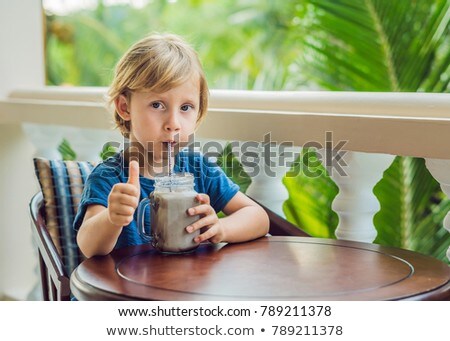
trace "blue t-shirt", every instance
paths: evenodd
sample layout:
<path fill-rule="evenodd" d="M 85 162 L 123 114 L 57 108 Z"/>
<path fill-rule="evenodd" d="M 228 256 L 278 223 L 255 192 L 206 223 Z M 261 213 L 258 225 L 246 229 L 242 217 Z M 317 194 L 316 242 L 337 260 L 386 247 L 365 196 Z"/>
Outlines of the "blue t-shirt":
<path fill-rule="evenodd" d="M 239 187 L 228 178 L 219 166 L 211 163 L 204 157 L 198 153 L 181 152 L 175 156 L 174 172 L 187 172 L 193 174 L 194 178 L 194 189 L 199 193 L 205 193 L 210 197 L 211 205 L 216 212 L 220 212 L 239 190 Z M 128 179 L 128 166 L 124 167 L 123 152 L 119 152 L 98 165 L 93 170 L 86 181 L 79 206 L 77 214 L 74 221 L 74 229 L 78 231 L 83 221 L 88 206 L 94 204 L 99 204 L 107 207 L 109 194 L 113 186 L 118 183 L 125 183 Z M 124 227 L 114 248 L 119 248 L 131 245 L 137 245 L 147 243 L 139 234 L 137 230 L 137 209 L 133 220 L 128 226 Z M 147 198 L 154 189 L 154 180 L 140 176 L 140 200 Z"/>

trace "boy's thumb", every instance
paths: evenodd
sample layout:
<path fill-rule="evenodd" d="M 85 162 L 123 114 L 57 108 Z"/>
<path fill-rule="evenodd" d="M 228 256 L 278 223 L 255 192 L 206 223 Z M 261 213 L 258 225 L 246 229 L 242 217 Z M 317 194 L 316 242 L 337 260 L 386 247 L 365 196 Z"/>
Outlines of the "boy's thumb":
<path fill-rule="evenodd" d="M 140 188 L 139 176 L 139 165 L 137 161 L 133 160 L 129 162 L 129 175 L 127 183 L 135 186 L 138 188 Z"/>

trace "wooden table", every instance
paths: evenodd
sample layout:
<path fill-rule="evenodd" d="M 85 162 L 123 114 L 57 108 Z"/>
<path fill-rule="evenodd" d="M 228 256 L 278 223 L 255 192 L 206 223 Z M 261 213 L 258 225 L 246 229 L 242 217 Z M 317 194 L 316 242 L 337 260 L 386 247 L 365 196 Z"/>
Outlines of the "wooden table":
<path fill-rule="evenodd" d="M 161 255 L 149 245 L 134 246 L 114 251 L 108 256 L 94 257 L 83 262 L 71 275 L 71 291 L 80 300 L 290 300 L 441 300 L 450 299 L 450 267 L 436 259 L 410 251 L 364 243 L 324 239 L 296 237 L 265 237 L 254 241 L 240 244 L 202 244 L 194 253 L 179 255 Z"/>

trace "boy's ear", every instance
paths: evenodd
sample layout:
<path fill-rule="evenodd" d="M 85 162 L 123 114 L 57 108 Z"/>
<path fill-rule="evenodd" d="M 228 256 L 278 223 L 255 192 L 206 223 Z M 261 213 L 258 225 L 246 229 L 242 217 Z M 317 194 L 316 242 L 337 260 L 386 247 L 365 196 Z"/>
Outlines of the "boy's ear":
<path fill-rule="evenodd" d="M 119 115 L 123 120 L 128 121 L 131 119 L 129 111 L 129 105 L 127 100 L 125 96 L 123 95 L 118 95 L 120 96 L 116 98 L 114 102 L 115 104 L 116 110 Z"/>

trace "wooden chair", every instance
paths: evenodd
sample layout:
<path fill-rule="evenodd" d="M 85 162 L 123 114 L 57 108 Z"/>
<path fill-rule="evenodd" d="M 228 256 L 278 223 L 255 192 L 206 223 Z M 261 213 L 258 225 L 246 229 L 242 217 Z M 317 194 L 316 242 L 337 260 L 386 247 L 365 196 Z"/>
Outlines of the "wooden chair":
<path fill-rule="evenodd" d="M 301 229 L 280 216 L 265 206 L 258 202 L 259 205 L 265 210 L 269 217 L 270 223 L 269 234 L 273 236 L 293 236 L 308 237 L 312 237 Z M 252 199 L 253 200 L 257 202 L 256 200 Z"/>
<path fill-rule="evenodd" d="M 30 203 L 30 211 L 32 223 L 32 229 L 38 248 L 44 300 L 70 300 L 69 277 L 72 271 L 79 265 L 83 258 L 76 242 L 76 233 L 73 228 L 73 222 L 86 180 L 96 163 L 85 161 L 75 161 L 53 160 L 42 158 L 34 158 L 35 173 L 41 189 L 32 199 Z"/>
<path fill-rule="evenodd" d="M 45 214 L 43 196 L 41 191 L 33 196 L 29 206 L 32 225 L 32 232 L 37 245 L 43 297 L 44 301 L 66 301 L 70 300 L 70 290 L 69 277 L 65 269 L 63 261 L 47 229 L 45 221 Z"/>

